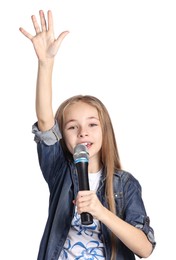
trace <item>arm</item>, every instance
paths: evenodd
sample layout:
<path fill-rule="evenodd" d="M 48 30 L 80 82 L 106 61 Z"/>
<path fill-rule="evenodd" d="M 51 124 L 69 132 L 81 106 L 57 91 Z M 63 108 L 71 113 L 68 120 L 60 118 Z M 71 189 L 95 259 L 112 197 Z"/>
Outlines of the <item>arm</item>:
<path fill-rule="evenodd" d="M 153 249 L 152 245 L 143 231 L 129 224 L 115 215 L 111 212 L 108 209 L 104 208 L 99 220 L 107 226 L 124 244 L 133 252 L 137 255 L 143 258 L 147 258 L 151 253 Z"/>
<path fill-rule="evenodd" d="M 97 219 L 107 226 L 109 230 L 110 230 L 133 252 L 137 255 L 141 257 L 146 258 L 151 254 L 153 250 L 153 246 L 152 245 L 143 231 L 137 228 L 123 220 L 110 211 L 105 207 L 102 205 L 94 191 L 79 191 L 76 200 L 74 202 L 77 206 L 78 213 L 80 214 L 83 212 L 88 212 L 93 215 L 93 217 Z"/>
<path fill-rule="evenodd" d="M 48 10 L 47 16 L 48 20 L 48 24 L 47 24 L 44 13 L 41 9 L 39 12 L 41 26 L 41 30 L 34 15 L 31 17 L 36 34 L 37 35 L 33 36 L 22 28 L 18 29 L 22 32 L 22 34 L 32 41 L 36 54 L 38 58 L 38 71 L 36 89 L 36 113 L 38 120 L 38 126 L 41 131 L 46 131 L 52 128 L 54 124 L 54 117 L 52 107 L 52 75 L 55 55 L 56 55 L 61 43 L 64 38 L 68 33 L 68 31 L 63 32 L 55 39 L 54 35 L 53 24 L 52 12 Z"/>

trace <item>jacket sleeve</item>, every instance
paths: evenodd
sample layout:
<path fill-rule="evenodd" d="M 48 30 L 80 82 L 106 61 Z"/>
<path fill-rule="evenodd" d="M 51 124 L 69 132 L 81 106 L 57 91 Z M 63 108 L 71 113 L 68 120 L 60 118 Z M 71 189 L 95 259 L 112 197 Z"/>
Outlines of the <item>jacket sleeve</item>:
<path fill-rule="evenodd" d="M 56 121 L 54 125 L 50 130 L 43 132 L 38 129 L 38 123 L 36 122 L 32 127 L 32 132 L 35 136 L 34 135 L 34 140 L 36 143 L 43 142 L 47 145 L 50 146 L 48 145 L 52 145 L 54 144 L 62 138 L 61 135 L 57 122 Z"/>
<path fill-rule="evenodd" d="M 55 124 L 52 129 L 49 130 L 44 132 L 41 132 L 38 128 L 37 121 L 32 127 L 32 132 L 34 135 L 34 140 L 37 144 L 37 148 L 39 163 L 42 173 L 45 179 L 48 184 L 50 189 L 51 189 L 56 177 L 56 176 L 59 172 L 58 170 L 64 162 L 64 157 L 63 153 L 62 148 L 59 141 L 61 139 L 61 135 L 57 122 Z"/>
<path fill-rule="evenodd" d="M 152 227 L 150 225 L 150 219 L 146 212 L 145 206 L 142 197 L 142 191 L 140 183 L 130 174 L 129 174 L 124 184 L 124 200 L 125 204 L 124 213 L 124 217 L 125 221 L 138 228 L 142 230 L 146 235 L 149 240 L 152 244 L 154 249 L 156 244 L 154 235 L 154 231 Z"/>

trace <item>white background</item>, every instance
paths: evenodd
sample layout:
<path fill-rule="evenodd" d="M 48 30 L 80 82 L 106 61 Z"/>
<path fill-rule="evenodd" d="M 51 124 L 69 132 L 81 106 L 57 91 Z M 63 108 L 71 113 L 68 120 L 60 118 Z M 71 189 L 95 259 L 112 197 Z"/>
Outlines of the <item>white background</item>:
<path fill-rule="evenodd" d="M 176 104 L 175 100 L 176 74 L 176 8 L 173 1 L 141 1 L 65 0 L 25 0 L 10 1 L 1 2 L 0 6 L 1 10 L 0 21 L 1 26 L 0 55 L 0 118 L 1 122 L 0 133 L 1 138 L 0 189 L 0 238 L 1 242 L 0 259 L 7 260 L 34 260 L 37 256 L 39 244 L 47 216 L 48 204 L 48 188 L 39 169 L 36 147 L 31 130 L 32 124 L 36 121 L 35 110 L 35 89 L 37 70 L 37 59 L 31 42 L 20 33 L 18 29 L 20 25 L 34 35 L 31 19 L 32 13 L 37 15 L 40 9 L 53 11 L 56 37 L 62 30 L 69 30 L 70 34 L 64 39 L 56 59 L 53 78 L 53 100 L 54 110 L 66 98 L 76 94 L 93 94 L 102 100 L 109 110 L 114 126 L 123 167 L 135 175 L 142 185 L 143 196 L 147 211 L 151 219 L 151 225 L 154 229 L 157 243 L 157 247 L 149 259 L 153 260 L 168 259 L 173 259 L 175 254 L 175 242 L 173 238 L 176 232 L 175 223 L 175 198 L 176 148 L 176 133 L 175 118 Z"/>

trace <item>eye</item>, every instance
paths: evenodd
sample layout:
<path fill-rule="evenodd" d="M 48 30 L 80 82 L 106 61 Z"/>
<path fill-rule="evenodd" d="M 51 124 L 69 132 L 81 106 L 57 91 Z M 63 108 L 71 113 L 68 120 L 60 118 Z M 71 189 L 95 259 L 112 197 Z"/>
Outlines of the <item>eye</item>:
<path fill-rule="evenodd" d="M 73 130 L 78 127 L 71 125 L 73 126 L 70 126 L 66 129 L 69 130 Z"/>
<path fill-rule="evenodd" d="M 75 126 L 70 126 L 66 129 L 69 130 L 75 129 Z"/>
<path fill-rule="evenodd" d="M 89 127 L 94 127 L 98 125 L 99 124 L 93 123 L 88 124 L 91 126 Z"/>

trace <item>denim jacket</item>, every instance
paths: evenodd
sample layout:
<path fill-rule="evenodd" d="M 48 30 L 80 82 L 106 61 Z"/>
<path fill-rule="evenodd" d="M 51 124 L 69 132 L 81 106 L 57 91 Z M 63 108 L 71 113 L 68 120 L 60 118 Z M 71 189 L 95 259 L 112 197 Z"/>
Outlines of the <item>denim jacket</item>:
<path fill-rule="evenodd" d="M 74 212 L 74 208 L 73 199 L 75 199 L 78 191 L 78 179 L 74 163 L 66 158 L 64 154 L 60 143 L 61 135 L 57 123 L 54 126 L 51 130 L 44 132 L 39 131 L 36 122 L 33 126 L 32 132 L 35 136 L 34 139 L 37 144 L 38 157 L 41 170 L 49 188 L 50 194 L 49 202 L 48 217 L 41 241 L 37 260 L 57 260 L 66 240 L 71 224 Z M 153 245 L 153 249 L 155 245 L 154 236 L 154 232 L 150 225 L 150 220 L 146 213 L 145 207 L 141 195 L 141 187 L 139 183 L 132 174 L 131 174 L 122 170 L 114 173 L 114 195 L 116 206 L 117 215 L 127 222 L 143 231 Z M 116 259 L 121 260 L 131 260 L 135 259 L 134 253 L 127 248 L 121 241 L 117 239 L 117 243 L 118 253 Z M 105 251 L 105 256 L 106 260 L 110 260 L 111 250 L 111 243 L 110 232 L 106 226 L 101 223 L 101 226 Z M 105 195 L 105 185 L 106 179 L 104 173 L 97 191 L 97 195 L 102 204 L 107 208 L 107 201 Z"/>

